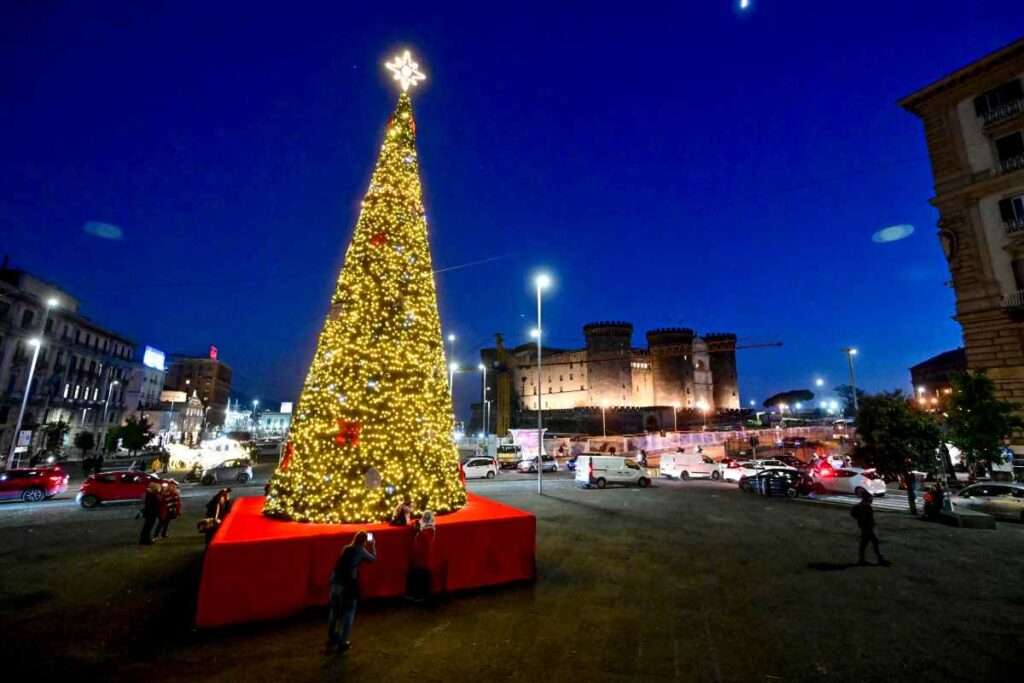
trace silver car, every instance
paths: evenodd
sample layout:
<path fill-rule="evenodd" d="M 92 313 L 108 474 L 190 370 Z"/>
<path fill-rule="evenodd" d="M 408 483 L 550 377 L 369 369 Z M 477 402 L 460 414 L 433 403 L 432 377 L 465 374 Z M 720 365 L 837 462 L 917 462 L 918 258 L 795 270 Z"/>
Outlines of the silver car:
<path fill-rule="evenodd" d="M 200 482 L 205 485 L 211 485 L 215 483 L 233 482 L 244 484 L 250 481 L 254 475 L 250 459 L 237 458 L 225 461 L 204 471 Z"/>
<path fill-rule="evenodd" d="M 950 498 L 951 503 L 954 509 L 965 509 L 984 513 L 996 517 L 1024 521 L 1024 484 L 1007 483 L 979 483 L 967 487 Z"/>

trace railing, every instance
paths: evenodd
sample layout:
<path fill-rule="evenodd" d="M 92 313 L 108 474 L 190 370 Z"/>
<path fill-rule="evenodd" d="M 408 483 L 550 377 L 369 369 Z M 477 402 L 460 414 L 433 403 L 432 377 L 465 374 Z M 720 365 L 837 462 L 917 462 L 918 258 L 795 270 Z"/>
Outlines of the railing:
<path fill-rule="evenodd" d="M 1014 156 L 1000 162 L 999 167 L 1000 173 L 1007 173 L 1015 171 L 1024 170 L 1024 154 L 1020 154 L 1015 156 Z"/>
<path fill-rule="evenodd" d="M 1024 218 L 1018 218 L 1002 222 L 1005 234 L 1010 235 L 1024 231 Z"/>
<path fill-rule="evenodd" d="M 1016 292 L 1003 296 L 1001 303 L 1002 307 L 1008 309 L 1017 309 L 1024 308 L 1024 290 L 1017 290 Z"/>
<path fill-rule="evenodd" d="M 1021 114 L 1024 110 L 1024 99 L 1018 99 L 995 107 L 979 117 L 983 126 L 987 127 L 993 124 Z"/>

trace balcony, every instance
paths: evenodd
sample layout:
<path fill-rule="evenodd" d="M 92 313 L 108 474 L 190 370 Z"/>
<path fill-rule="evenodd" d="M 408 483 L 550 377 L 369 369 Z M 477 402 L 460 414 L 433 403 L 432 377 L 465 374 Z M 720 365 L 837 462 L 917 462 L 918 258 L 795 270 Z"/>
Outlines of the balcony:
<path fill-rule="evenodd" d="M 1024 154 L 1020 154 L 1008 158 L 999 162 L 999 173 L 1002 174 L 1008 173 L 1016 171 L 1024 170 Z"/>
<path fill-rule="evenodd" d="M 1024 232 L 1024 218 L 1018 218 L 1002 222 L 1005 235 L 1015 235 Z"/>
<path fill-rule="evenodd" d="M 1017 99 L 995 107 L 979 117 L 983 127 L 987 127 L 999 122 L 1006 120 L 1024 113 L 1024 99 Z"/>
<path fill-rule="evenodd" d="M 1001 306 L 1005 309 L 1013 311 L 1019 311 L 1024 310 L 1024 290 L 1018 290 L 1010 294 L 1002 296 Z"/>

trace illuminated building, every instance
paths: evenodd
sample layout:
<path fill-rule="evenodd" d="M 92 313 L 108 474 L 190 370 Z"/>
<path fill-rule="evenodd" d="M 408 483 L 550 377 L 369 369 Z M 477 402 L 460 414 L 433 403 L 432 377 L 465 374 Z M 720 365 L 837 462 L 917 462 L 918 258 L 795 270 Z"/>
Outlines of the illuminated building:
<path fill-rule="evenodd" d="M 212 426 L 222 426 L 225 421 L 225 414 L 228 404 L 232 381 L 232 369 L 220 359 L 216 347 L 210 347 L 208 354 L 194 356 L 179 354 L 172 354 L 169 359 L 164 388 L 168 390 L 184 391 L 191 396 L 194 391 L 205 407 L 209 408 L 207 415 L 207 423 Z"/>
<path fill-rule="evenodd" d="M 996 383 L 997 395 L 1024 405 L 1024 38 L 965 67 L 902 99 L 899 104 L 922 120 L 933 172 L 935 196 L 930 200 L 939 212 L 938 237 L 948 263 L 956 298 L 956 319 L 962 327 L 967 367 L 982 369 Z M 1015 451 L 1024 453 L 1024 443 L 1016 443 Z"/>

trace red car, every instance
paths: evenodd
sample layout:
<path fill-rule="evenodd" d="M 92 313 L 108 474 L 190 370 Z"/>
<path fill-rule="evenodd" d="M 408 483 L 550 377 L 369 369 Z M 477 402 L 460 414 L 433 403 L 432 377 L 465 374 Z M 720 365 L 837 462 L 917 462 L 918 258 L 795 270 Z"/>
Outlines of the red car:
<path fill-rule="evenodd" d="M 81 486 L 75 500 L 84 508 L 92 508 L 104 502 L 133 500 L 137 501 L 143 498 L 150 483 L 162 483 L 160 478 L 142 471 L 112 471 L 89 476 Z"/>
<path fill-rule="evenodd" d="M 20 499 L 26 502 L 38 502 L 67 491 L 69 476 L 61 466 L 49 466 L 30 468 L 13 468 L 0 473 L 0 499 Z"/>

